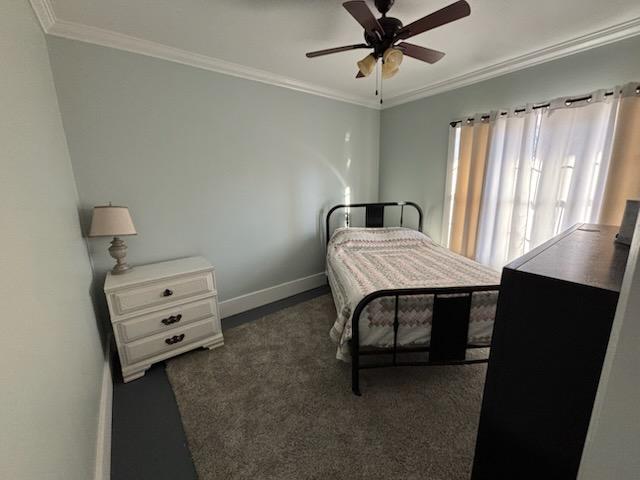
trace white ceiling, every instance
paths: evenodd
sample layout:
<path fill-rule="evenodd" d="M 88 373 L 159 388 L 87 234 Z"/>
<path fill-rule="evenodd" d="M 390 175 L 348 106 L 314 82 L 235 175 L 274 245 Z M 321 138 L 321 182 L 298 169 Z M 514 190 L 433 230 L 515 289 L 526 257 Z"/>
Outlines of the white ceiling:
<path fill-rule="evenodd" d="M 196 54 L 201 62 L 208 57 L 246 67 L 247 75 L 268 78 L 273 73 L 274 83 L 290 83 L 301 88 L 360 102 L 372 102 L 374 85 L 373 78 L 355 80 L 356 61 L 366 54 L 366 49 L 307 60 L 304 52 L 362 42 L 362 29 L 341 5 L 339 0 L 31 0 L 40 19 L 51 8 L 49 33 L 106 44 L 111 42 L 90 37 L 110 38 L 116 33 L 160 44 L 145 44 L 147 49 L 158 50 L 165 46 Z M 385 82 L 384 91 L 387 100 L 397 97 L 396 101 L 411 98 L 412 93 L 425 94 L 501 73 L 640 32 L 640 0 L 468 0 L 471 5 L 471 16 L 415 37 L 408 41 L 446 52 L 446 56 L 437 64 L 429 65 L 410 58 L 405 59 L 397 76 Z M 454 0 L 397 0 L 389 15 L 397 17 L 406 24 L 448 4 Z M 133 39 L 117 37 L 111 44 L 123 43 L 126 47 Z M 373 0 L 367 0 L 374 12 Z"/>

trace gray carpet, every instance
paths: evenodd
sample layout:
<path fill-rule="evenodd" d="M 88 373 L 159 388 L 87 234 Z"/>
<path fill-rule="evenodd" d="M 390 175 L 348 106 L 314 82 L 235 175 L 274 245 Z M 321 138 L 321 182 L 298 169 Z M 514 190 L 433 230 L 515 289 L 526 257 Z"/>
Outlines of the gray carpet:
<path fill-rule="evenodd" d="M 200 479 L 417 479 L 469 479 L 485 372 L 484 365 L 431 367 L 414 367 L 368 370 L 361 373 L 362 398 L 351 394 L 349 365 L 335 360 L 335 346 L 327 335 L 336 315 L 331 295 L 324 295 L 225 332 L 225 347 L 212 351 L 199 350 L 167 361 L 167 373 L 175 393 L 190 448 Z"/>

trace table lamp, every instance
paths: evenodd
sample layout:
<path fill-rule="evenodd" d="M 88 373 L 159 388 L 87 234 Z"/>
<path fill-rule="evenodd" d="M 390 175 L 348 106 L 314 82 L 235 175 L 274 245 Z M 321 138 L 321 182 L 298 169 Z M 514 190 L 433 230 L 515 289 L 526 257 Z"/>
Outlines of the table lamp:
<path fill-rule="evenodd" d="M 127 207 L 118 206 L 114 206 L 110 203 L 106 206 L 94 206 L 89 237 L 96 237 L 113 236 L 109 250 L 110 255 L 116 260 L 116 264 L 111 271 L 112 274 L 121 274 L 125 273 L 131 269 L 126 260 L 127 247 L 124 241 L 119 238 L 120 236 L 137 234 L 128 209 Z"/>

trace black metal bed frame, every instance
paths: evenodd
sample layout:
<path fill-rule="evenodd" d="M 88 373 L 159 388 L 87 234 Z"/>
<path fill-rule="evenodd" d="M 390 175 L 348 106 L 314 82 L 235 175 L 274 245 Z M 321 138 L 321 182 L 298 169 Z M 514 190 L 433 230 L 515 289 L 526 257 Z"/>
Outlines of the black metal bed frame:
<path fill-rule="evenodd" d="M 350 343 L 352 366 L 352 390 L 355 395 L 361 396 L 359 381 L 360 370 L 366 369 L 400 366 L 461 365 L 469 364 L 486 363 L 488 358 L 466 359 L 467 349 L 487 348 L 487 346 L 468 344 L 468 330 L 472 296 L 474 292 L 499 291 L 499 285 L 436 288 L 410 288 L 381 290 L 370 293 L 359 302 L 352 315 L 352 336 Z M 404 347 L 397 347 L 397 338 L 399 327 L 398 308 L 401 297 L 419 296 L 417 295 L 433 295 L 434 301 L 433 305 L 430 342 L 428 346 Z M 361 348 L 359 340 L 359 329 L 360 317 L 366 306 L 374 300 L 385 297 L 394 299 L 393 348 Z M 326 227 L 327 245 L 330 239 L 330 219 L 332 214 L 339 209 L 365 208 L 365 228 L 378 228 L 384 226 L 384 207 L 400 206 L 401 210 L 400 226 L 403 226 L 405 205 L 416 209 L 418 213 L 418 230 L 422 232 L 423 216 L 421 208 L 413 202 L 382 202 L 378 203 L 343 204 L 332 207 L 326 215 Z M 361 364 L 361 356 L 391 355 L 391 362 Z M 423 352 L 427 354 L 425 361 L 399 361 L 397 356 L 409 353 L 414 354 Z M 346 223 L 350 227 L 350 215 L 346 215 Z"/>

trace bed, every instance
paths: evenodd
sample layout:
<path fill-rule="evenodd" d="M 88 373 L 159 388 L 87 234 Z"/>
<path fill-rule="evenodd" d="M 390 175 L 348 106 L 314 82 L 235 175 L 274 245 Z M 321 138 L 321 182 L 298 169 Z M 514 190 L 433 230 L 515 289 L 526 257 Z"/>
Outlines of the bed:
<path fill-rule="evenodd" d="M 359 373 L 361 369 L 389 366 L 449 364 L 464 364 L 486 362 L 487 358 L 467 358 L 467 349 L 490 347 L 500 279 L 498 272 L 444 248 L 422 233 L 422 212 L 419 206 L 409 201 L 334 206 L 328 213 L 326 221 L 327 247 L 327 274 L 338 315 L 329 335 L 337 344 L 336 358 L 352 363 L 352 391 L 360 396 Z M 391 207 L 400 208 L 399 227 L 385 227 L 385 210 Z M 351 227 L 351 217 L 356 209 L 365 209 L 365 228 Z M 331 231 L 331 214 L 343 209 L 346 226 Z M 405 207 L 413 208 L 417 214 L 416 229 L 405 228 Z M 362 357 L 385 354 L 391 360 L 384 363 L 364 363 Z"/>

